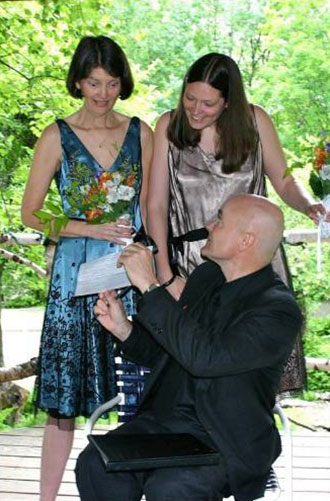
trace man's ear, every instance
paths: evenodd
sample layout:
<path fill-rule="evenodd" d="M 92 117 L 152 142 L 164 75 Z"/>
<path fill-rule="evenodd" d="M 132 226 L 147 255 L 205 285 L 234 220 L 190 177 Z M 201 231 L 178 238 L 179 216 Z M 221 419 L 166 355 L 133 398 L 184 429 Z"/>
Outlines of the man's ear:
<path fill-rule="evenodd" d="M 239 248 L 241 252 L 246 251 L 246 250 L 254 245 L 256 240 L 256 237 L 254 233 L 245 231 L 240 238 Z"/>

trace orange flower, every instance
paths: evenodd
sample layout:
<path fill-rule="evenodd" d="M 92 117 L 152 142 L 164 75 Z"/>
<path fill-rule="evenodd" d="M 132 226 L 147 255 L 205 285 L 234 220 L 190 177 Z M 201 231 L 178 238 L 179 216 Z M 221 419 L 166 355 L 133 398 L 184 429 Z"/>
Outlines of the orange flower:
<path fill-rule="evenodd" d="M 112 179 L 112 177 L 113 177 L 111 173 L 107 172 L 103 172 L 100 177 L 98 181 L 105 182 Z"/>
<path fill-rule="evenodd" d="M 106 190 L 105 183 L 110 180 L 112 179 L 112 174 L 107 172 L 103 172 L 98 181 L 98 184 L 100 191 L 105 192 L 106 192 Z"/>
<path fill-rule="evenodd" d="M 315 153 L 315 165 L 319 168 L 321 168 L 325 163 L 327 155 L 325 149 L 321 148 L 316 148 Z"/>
<path fill-rule="evenodd" d="M 126 179 L 126 185 L 132 187 L 134 184 L 136 179 L 136 175 L 133 173 L 131 173 L 131 175 L 130 173 Z"/>
<path fill-rule="evenodd" d="M 85 213 L 87 217 L 87 220 L 90 221 L 96 218 L 97 217 L 102 215 L 104 211 L 101 209 L 94 209 L 92 210 L 86 210 Z"/>

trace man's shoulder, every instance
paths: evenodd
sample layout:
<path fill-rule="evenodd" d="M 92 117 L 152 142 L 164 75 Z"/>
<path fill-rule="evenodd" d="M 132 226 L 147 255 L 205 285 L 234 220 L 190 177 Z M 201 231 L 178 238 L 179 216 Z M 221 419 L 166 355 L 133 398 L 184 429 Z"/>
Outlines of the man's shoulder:
<path fill-rule="evenodd" d="M 208 261 L 198 266 L 191 274 L 188 279 L 186 286 L 180 299 L 185 302 L 189 297 L 189 302 L 194 301 L 196 295 L 196 299 L 198 299 L 203 291 L 210 286 L 216 281 L 220 286 L 225 282 L 225 278 L 222 272 L 220 267 L 216 264 Z"/>
<path fill-rule="evenodd" d="M 204 282 L 206 286 L 216 280 L 221 284 L 225 282 L 225 277 L 219 265 L 215 263 L 210 261 L 206 261 L 200 265 L 193 271 L 188 280 L 188 285 L 195 284 L 197 283 L 202 285 Z"/>
<path fill-rule="evenodd" d="M 278 275 L 275 272 L 272 279 L 264 288 L 259 291 L 259 293 L 254 295 L 249 298 L 249 302 L 259 308 L 261 308 L 275 312 L 278 311 L 287 312 L 294 316 L 300 320 L 302 316 L 300 307 L 293 293 L 284 283 Z"/>
<path fill-rule="evenodd" d="M 300 315 L 300 308 L 296 300 L 292 291 L 286 286 L 282 280 L 274 271 L 270 264 L 262 269 L 255 272 L 243 278 L 240 283 L 239 290 L 241 309 L 249 309 L 252 307 L 258 308 L 263 308 L 267 310 L 288 309 Z"/>

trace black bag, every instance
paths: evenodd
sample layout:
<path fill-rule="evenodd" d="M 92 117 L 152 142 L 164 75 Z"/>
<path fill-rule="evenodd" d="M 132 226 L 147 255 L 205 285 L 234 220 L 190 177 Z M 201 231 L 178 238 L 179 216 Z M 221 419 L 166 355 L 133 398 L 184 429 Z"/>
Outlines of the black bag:
<path fill-rule="evenodd" d="M 219 451 L 206 445 L 192 435 L 188 434 L 165 433 L 163 434 L 120 434 L 111 432 L 104 435 L 88 435 L 88 439 L 96 448 L 104 464 L 106 471 L 130 471 L 169 467 L 196 465 L 214 465 L 219 463 L 220 457 Z"/>

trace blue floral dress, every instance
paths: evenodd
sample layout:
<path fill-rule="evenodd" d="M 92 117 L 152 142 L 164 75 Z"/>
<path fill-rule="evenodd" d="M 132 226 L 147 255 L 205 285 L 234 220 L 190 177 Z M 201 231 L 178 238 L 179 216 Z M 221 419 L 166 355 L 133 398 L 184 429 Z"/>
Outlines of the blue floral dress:
<path fill-rule="evenodd" d="M 94 314 L 93 310 L 97 296 L 74 297 L 77 274 L 80 264 L 120 250 L 122 246 L 105 241 L 82 237 L 61 237 L 58 242 L 55 254 L 42 333 L 36 389 L 36 407 L 48 410 L 51 415 L 60 417 L 89 416 L 97 407 L 117 394 L 115 367 L 114 340 L 110 334 L 101 327 Z M 123 144 L 114 163 L 108 171 L 104 170 L 86 148 L 75 133 L 63 119 L 57 121 L 60 132 L 62 149 L 62 160 L 60 169 L 56 176 L 56 182 L 60 193 L 65 214 L 74 219 L 83 220 L 95 215 L 90 205 L 97 199 L 104 197 L 104 192 L 98 188 L 112 176 L 123 185 L 123 190 L 133 189 L 135 193 L 128 202 L 123 204 L 123 211 L 129 214 L 135 228 L 139 229 L 141 225 L 139 198 L 142 177 L 141 166 L 140 123 L 138 117 L 132 117 Z M 128 315 L 135 313 L 135 295 L 132 290 L 124 298 L 125 309 Z M 131 395 L 132 404 L 137 404 L 138 395 Z M 103 211 L 98 210 L 96 217 Z"/>

